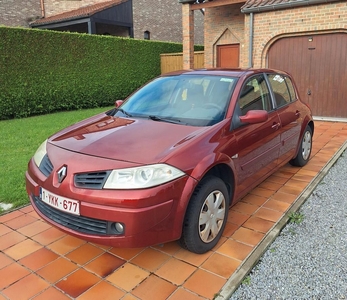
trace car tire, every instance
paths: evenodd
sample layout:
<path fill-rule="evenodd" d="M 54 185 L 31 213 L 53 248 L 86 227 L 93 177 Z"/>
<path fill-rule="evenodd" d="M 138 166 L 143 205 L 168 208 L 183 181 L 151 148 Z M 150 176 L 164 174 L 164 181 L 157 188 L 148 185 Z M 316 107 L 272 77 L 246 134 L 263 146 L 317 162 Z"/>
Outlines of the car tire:
<path fill-rule="evenodd" d="M 182 247 L 192 252 L 199 254 L 205 253 L 213 248 L 218 242 L 226 225 L 229 207 L 228 195 L 228 191 L 224 182 L 219 178 L 214 176 L 210 176 L 205 178 L 199 183 L 192 196 L 188 205 L 184 221 L 180 243 Z"/>
<path fill-rule="evenodd" d="M 312 146 L 312 131 L 311 127 L 307 125 L 302 138 L 300 144 L 299 150 L 297 156 L 293 159 L 290 162 L 291 165 L 301 167 L 305 165 L 306 165 L 309 160 L 311 154 Z"/>

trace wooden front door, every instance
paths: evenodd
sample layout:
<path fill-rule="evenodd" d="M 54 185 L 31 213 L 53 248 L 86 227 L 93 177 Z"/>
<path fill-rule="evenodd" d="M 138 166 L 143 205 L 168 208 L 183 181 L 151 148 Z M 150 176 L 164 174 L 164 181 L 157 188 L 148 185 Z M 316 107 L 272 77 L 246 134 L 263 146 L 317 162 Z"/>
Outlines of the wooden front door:
<path fill-rule="evenodd" d="M 226 68 L 238 68 L 239 66 L 239 44 L 231 44 L 227 45 L 221 45 L 217 46 L 217 67 Z"/>
<path fill-rule="evenodd" d="M 347 102 L 346 98 L 347 92 L 347 74 L 346 70 L 347 62 L 347 34 L 343 33 L 334 33 L 336 34 L 313 35 L 283 38 L 274 43 L 269 50 L 268 57 L 268 67 L 286 71 L 293 75 L 298 88 L 300 97 L 310 105 L 314 116 L 347 118 Z"/>

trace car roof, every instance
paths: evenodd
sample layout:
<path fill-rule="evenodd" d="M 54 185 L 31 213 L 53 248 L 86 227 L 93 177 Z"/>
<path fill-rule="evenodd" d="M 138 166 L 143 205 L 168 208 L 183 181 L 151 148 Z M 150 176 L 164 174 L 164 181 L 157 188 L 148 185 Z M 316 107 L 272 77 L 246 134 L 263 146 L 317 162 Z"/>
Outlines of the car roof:
<path fill-rule="evenodd" d="M 241 77 L 244 75 L 248 75 L 260 73 L 278 73 L 287 74 L 286 72 L 273 69 L 255 69 L 251 68 L 245 69 L 238 68 L 233 69 L 221 68 L 213 68 L 209 69 L 200 69 L 180 70 L 171 72 L 164 74 L 160 75 L 163 77 L 167 76 L 182 75 L 182 74 L 187 75 L 205 75 L 224 76 L 237 77 Z"/>

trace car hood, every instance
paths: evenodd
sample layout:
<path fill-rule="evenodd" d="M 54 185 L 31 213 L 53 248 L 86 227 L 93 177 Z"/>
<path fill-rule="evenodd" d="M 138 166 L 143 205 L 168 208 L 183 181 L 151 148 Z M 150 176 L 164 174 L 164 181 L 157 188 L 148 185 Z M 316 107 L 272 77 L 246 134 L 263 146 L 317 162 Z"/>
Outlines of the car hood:
<path fill-rule="evenodd" d="M 49 143 L 64 149 L 93 156 L 141 164 L 151 164 L 165 161 L 165 158 L 178 148 L 182 148 L 192 139 L 207 128 L 174 124 L 146 119 L 121 118 L 100 114 L 71 126 L 61 131 L 54 135 L 49 139 Z"/>

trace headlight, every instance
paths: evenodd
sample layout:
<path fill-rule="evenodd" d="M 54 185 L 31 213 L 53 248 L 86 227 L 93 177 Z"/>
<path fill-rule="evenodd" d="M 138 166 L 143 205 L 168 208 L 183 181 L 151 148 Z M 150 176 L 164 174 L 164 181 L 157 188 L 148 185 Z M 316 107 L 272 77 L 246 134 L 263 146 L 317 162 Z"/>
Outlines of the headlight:
<path fill-rule="evenodd" d="M 33 157 L 35 164 L 39 167 L 43 158 L 46 154 L 47 153 L 46 148 L 47 140 L 45 140 L 40 146 L 37 150 Z"/>
<path fill-rule="evenodd" d="M 171 181 L 184 175 L 185 173 L 171 166 L 164 164 L 156 164 L 147 166 L 123 169 L 113 170 L 110 174 L 104 185 L 104 189 L 136 189 L 147 188 L 155 186 Z"/>

